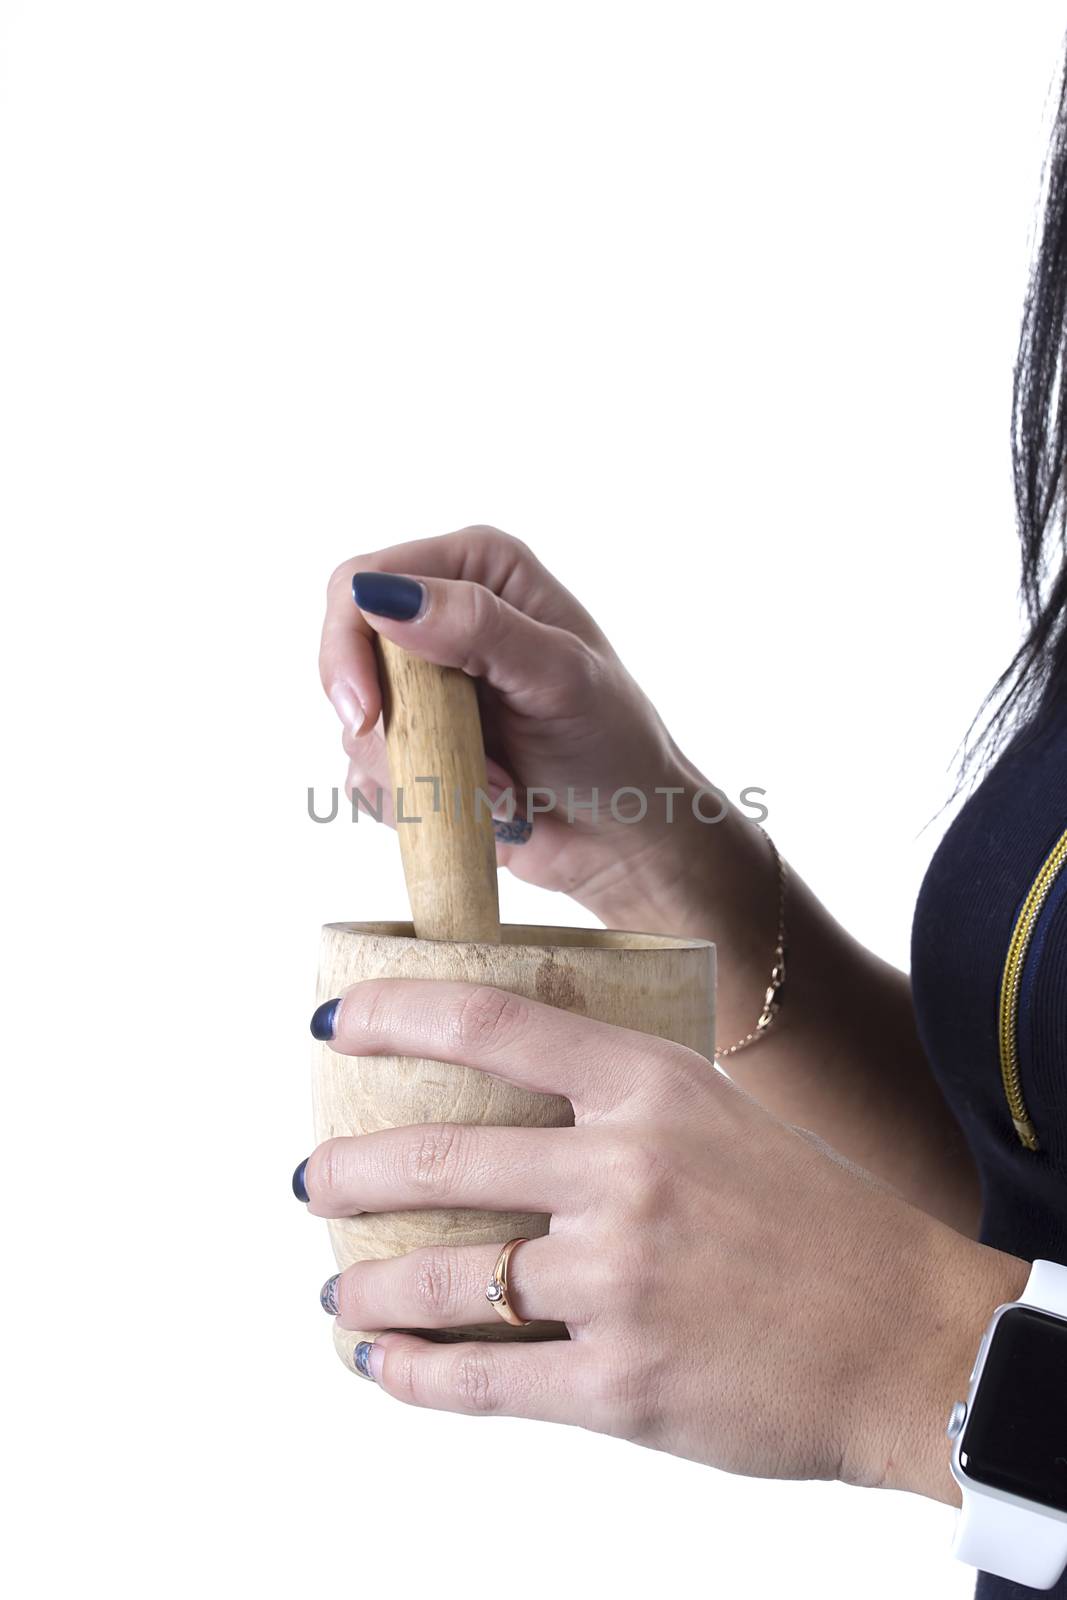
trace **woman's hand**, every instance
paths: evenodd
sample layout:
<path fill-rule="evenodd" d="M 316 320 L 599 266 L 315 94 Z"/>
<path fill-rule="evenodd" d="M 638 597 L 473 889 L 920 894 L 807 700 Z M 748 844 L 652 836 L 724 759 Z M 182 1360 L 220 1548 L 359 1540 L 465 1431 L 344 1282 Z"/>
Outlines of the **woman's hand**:
<path fill-rule="evenodd" d="M 500 843 L 499 857 L 519 878 L 566 892 L 615 925 L 665 928 L 679 913 L 679 888 L 692 879 L 694 852 L 686 846 L 689 835 L 719 831 L 693 820 L 691 800 L 705 782 L 675 747 L 659 717 L 591 617 L 521 542 L 489 526 L 468 529 L 355 557 L 338 568 L 330 580 L 320 657 L 321 680 L 344 725 L 344 746 L 350 760 L 347 790 L 358 789 L 373 807 L 380 786 L 386 820 L 394 819 L 388 769 L 380 723 L 381 697 L 373 645 L 375 631 L 430 661 L 459 668 L 478 678 L 491 793 L 513 788 L 521 818 L 527 789 L 536 789 L 533 828 L 525 843 Z M 352 600 L 355 574 L 400 574 L 400 583 L 361 582 L 361 610 Z M 642 791 L 648 814 L 634 821 L 641 808 L 637 795 L 620 796 L 613 816 L 611 798 L 626 787 Z M 700 802 L 704 816 L 713 818 L 724 808 L 714 795 Z M 670 806 L 678 821 L 666 822 L 668 799 L 656 787 L 675 790 Z M 596 817 L 589 808 L 595 790 L 600 798 Z"/>
<path fill-rule="evenodd" d="M 397 1054 L 463 1063 L 535 1091 L 565 1094 L 574 1105 L 575 1126 L 548 1130 L 447 1125 L 401 1128 L 326 1141 L 302 1169 L 312 1213 L 324 1217 L 440 1206 L 551 1213 L 550 1232 L 519 1246 L 511 1261 L 510 1296 L 521 1317 L 565 1322 L 570 1341 L 441 1344 L 390 1331 L 357 1348 L 357 1360 L 395 1399 L 470 1413 L 504 1413 L 577 1424 L 747 1475 L 826 1478 L 903 1488 L 954 1501 L 943 1429 L 951 1402 L 963 1395 L 982 1331 L 994 1307 L 1022 1290 L 1027 1265 L 960 1237 L 804 1133 L 775 1119 L 692 1051 L 483 986 L 401 980 L 363 982 L 346 991 L 335 1010 L 333 1049 L 351 1055 Z M 327 1285 L 323 1302 L 350 1329 L 458 1328 L 487 1320 L 485 1289 L 498 1253 L 495 1246 L 432 1249 L 348 1267 Z"/>
<path fill-rule="evenodd" d="M 458 667 L 478 677 L 491 792 L 515 786 L 521 814 L 527 788 L 555 794 L 558 806 L 534 817 L 529 839 L 498 844 L 498 860 L 526 881 L 568 893 L 609 926 L 708 938 L 717 944 L 719 1046 L 725 1049 L 754 1030 L 775 959 L 779 885 L 766 838 L 737 807 L 722 807 L 700 772 L 684 757 L 592 618 L 521 542 L 489 526 L 468 529 L 355 557 L 338 568 L 330 580 L 320 656 L 321 679 L 344 725 L 349 793 L 358 788 L 370 806 L 392 816 L 390 782 L 380 723 L 381 698 L 373 641 L 375 631 L 433 662 Z M 804 1125 L 955 1227 L 974 1229 L 978 1210 L 978 1181 L 962 1136 L 936 1087 L 917 1037 L 908 981 L 852 939 L 831 917 L 791 866 L 787 912 L 788 976 L 783 1018 L 756 1050 L 730 1057 L 730 1068 L 780 1120 Z M 610 798 L 628 787 L 642 791 L 649 809 L 638 822 L 613 816 Z M 678 666 L 699 672 L 704 660 L 696 650 Z M 362 610 L 352 600 L 355 573 L 370 575 L 360 581 Z M 616 807 L 621 816 L 640 803 L 631 795 Z M 599 790 L 599 816 L 586 809 Z"/>

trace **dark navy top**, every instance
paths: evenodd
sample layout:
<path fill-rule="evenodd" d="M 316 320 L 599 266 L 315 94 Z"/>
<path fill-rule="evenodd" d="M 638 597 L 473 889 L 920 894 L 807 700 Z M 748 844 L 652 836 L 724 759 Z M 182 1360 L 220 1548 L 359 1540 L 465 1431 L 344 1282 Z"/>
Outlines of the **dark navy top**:
<path fill-rule="evenodd" d="M 998 1003 L 1005 960 L 1018 913 L 1042 867 L 1067 829 L 1067 694 L 1040 721 L 1015 738 L 961 810 L 934 855 L 920 891 L 912 934 L 912 982 L 919 1032 L 932 1067 L 976 1157 L 983 1192 L 982 1241 L 1026 1260 L 1045 1258 L 1067 1264 L 1067 865 L 1058 873 L 1037 922 L 1022 969 L 1017 1030 L 1021 1090 L 1041 1148 L 1026 1150 L 1015 1132 L 1003 1084 L 998 1041 Z M 1020 1600 L 1037 1592 L 982 1574 L 976 1591 L 981 1600 Z M 1067 1577 L 1050 1594 L 1067 1600 Z"/>

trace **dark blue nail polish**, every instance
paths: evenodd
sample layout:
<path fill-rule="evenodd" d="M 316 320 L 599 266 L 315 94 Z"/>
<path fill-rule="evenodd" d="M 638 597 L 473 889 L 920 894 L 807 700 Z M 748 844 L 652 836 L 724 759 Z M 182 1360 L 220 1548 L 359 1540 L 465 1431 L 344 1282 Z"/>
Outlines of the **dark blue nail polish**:
<path fill-rule="evenodd" d="M 416 580 L 402 575 L 376 572 L 359 572 L 354 575 L 352 584 L 355 603 L 362 610 L 394 620 L 412 620 L 421 610 L 425 596 L 424 586 Z"/>
<path fill-rule="evenodd" d="M 369 1358 L 372 1347 L 372 1341 L 361 1341 L 356 1344 L 353 1355 L 354 1370 L 361 1376 L 370 1381 L 375 1381 L 369 1367 Z"/>
<path fill-rule="evenodd" d="M 315 1039 L 324 1042 L 330 1041 L 334 1038 L 337 1010 L 341 1002 L 339 996 L 322 1003 L 313 1014 L 310 1025 L 311 1033 Z"/>
<path fill-rule="evenodd" d="M 306 1187 L 305 1176 L 306 1167 L 309 1158 L 305 1158 L 295 1169 L 292 1179 L 292 1186 L 293 1192 L 297 1199 L 304 1203 L 308 1203 L 309 1195 Z"/>
<path fill-rule="evenodd" d="M 334 1316 L 338 1314 L 339 1308 L 337 1288 L 340 1274 L 338 1273 L 330 1277 L 323 1286 L 320 1292 L 320 1304 L 327 1313 Z"/>
<path fill-rule="evenodd" d="M 495 837 L 498 842 L 510 844 L 525 844 L 532 835 L 532 823 L 527 819 L 517 817 L 509 821 L 503 820 L 494 822 L 494 831 Z"/>

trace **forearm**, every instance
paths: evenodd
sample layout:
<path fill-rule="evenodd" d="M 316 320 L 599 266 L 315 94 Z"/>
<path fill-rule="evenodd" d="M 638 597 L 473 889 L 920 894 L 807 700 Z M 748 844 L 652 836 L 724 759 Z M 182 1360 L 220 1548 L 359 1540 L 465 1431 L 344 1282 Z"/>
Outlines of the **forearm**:
<path fill-rule="evenodd" d="M 722 1062 L 731 1077 L 777 1116 L 816 1133 L 843 1154 L 890 1183 L 911 1202 L 968 1234 L 976 1230 L 979 1211 L 978 1179 L 966 1143 L 935 1082 L 918 1038 L 908 978 L 859 945 L 832 917 L 792 870 L 787 895 L 787 979 L 780 1019 L 764 1039 Z M 623 881 L 605 876 L 580 898 L 608 924 L 703 937 L 716 942 L 718 966 L 718 1047 L 723 1048 L 750 1032 L 760 1011 L 773 960 L 777 921 L 777 881 L 765 836 L 735 810 L 719 825 L 693 823 L 688 806 L 678 805 L 678 820 L 630 861 Z"/>

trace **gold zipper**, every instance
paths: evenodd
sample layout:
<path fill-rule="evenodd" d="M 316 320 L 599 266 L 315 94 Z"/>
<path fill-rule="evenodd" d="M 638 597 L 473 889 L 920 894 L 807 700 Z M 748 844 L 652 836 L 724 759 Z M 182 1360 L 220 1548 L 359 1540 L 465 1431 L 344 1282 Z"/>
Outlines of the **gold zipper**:
<path fill-rule="evenodd" d="M 998 1034 L 1001 1072 L 1004 1090 L 1015 1130 L 1024 1147 L 1034 1152 L 1040 1148 L 1036 1130 L 1028 1112 L 1022 1092 L 1020 1063 L 1018 1057 L 1017 1017 L 1020 986 L 1027 953 L 1041 912 L 1059 872 L 1067 862 L 1067 831 L 1065 831 L 1043 864 L 1021 908 L 1014 927 L 1002 975 L 998 1015 Z"/>

